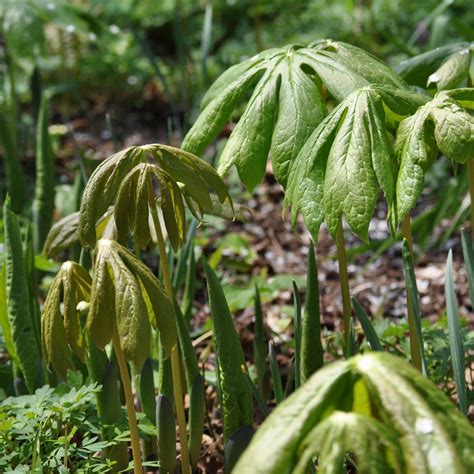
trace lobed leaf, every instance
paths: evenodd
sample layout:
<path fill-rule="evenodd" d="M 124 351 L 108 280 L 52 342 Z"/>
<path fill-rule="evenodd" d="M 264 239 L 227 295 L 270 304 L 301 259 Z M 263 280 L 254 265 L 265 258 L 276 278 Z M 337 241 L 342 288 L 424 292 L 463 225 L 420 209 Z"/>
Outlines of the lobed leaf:
<path fill-rule="evenodd" d="M 440 92 L 429 102 L 419 108 L 415 114 L 402 121 L 398 130 L 395 150 L 399 165 L 399 170 L 396 187 L 396 207 L 399 222 L 415 204 L 423 188 L 424 176 L 436 157 L 438 148 L 446 157 L 463 164 L 474 154 L 474 118 L 452 97 L 456 97 L 456 93 L 450 92 Z M 459 93 L 458 97 L 468 102 L 472 94 L 468 89 Z"/>
<path fill-rule="evenodd" d="M 463 473 L 471 472 L 474 466 L 474 457 L 471 447 L 474 440 L 474 431 L 467 420 L 462 417 L 448 398 L 430 381 L 407 363 L 391 354 L 373 352 L 331 364 L 317 372 L 298 390 L 278 406 L 262 425 L 235 467 L 234 473 L 258 473 L 305 472 L 314 454 L 319 455 L 319 468 L 329 472 L 340 472 L 348 452 L 354 454 L 359 472 L 423 472 L 440 473 L 453 471 Z M 259 455 L 264 448 L 266 456 Z"/>
<path fill-rule="evenodd" d="M 79 212 L 74 212 L 55 223 L 51 228 L 46 238 L 41 254 L 48 258 L 54 259 L 61 253 L 72 246 L 79 241 Z"/>

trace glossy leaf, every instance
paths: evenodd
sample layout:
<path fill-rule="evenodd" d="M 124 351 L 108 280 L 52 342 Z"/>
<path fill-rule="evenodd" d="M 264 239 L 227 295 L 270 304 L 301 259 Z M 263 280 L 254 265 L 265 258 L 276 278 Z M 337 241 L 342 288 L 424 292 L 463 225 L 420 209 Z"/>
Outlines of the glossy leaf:
<path fill-rule="evenodd" d="M 447 157 L 459 163 L 465 163 L 474 153 L 474 118 L 454 99 L 457 95 L 450 92 L 439 92 L 432 100 L 419 108 L 415 114 L 402 121 L 398 130 L 395 147 L 399 168 L 396 186 L 396 201 L 397 217 L 400 222 L 408 211 L 414 207 L 423 188 L 424 176 L 436 157 L 438 148 Z M 467 98 L 469 91 L 463 91 L 463 96 Z"/>
<path fill-rule="evenodd" d="M 329 472 L 340 472 L 345 453 L 357 451 L 364 446 L 372 455 L 363 460 L 357 455 L 359 472 L 421 472 L 440 473 L 453 471 L 467 473 L 474 469 L 474 457 L 471 447 L 474 440 L 474 431 L 467 420 L 460 415 L 450 400 L 429 380 L 400 358 L 384 353 L 371 352 L 345 361 L 336 362 L 318 371 L 298 390 L 276 408 L 259 429 L 233 471 L 237 474 L 244 473 L 260 473 L 303 472 L 312 454 L 320 454 L 320 460 Z M 371 462 L 389 469 L 371 469 Z M 337 442 L 325 445 L 333 436 L 337 437 Z M 374 441 L 378 435 L 379 443 Z"/>
<path fill-rule="evenodd" d="M 326 110 L 320 90 L 322 83 L 338 102 L 354 90 L 374 82 L 402 88 L 406 87 L 404 81 L 380 61 L 362 50 L 344 43 L 328 40 L 324 40 L 307 47 L 300 45 L 289 45 L 282 48 L 266 50 L 250 59 L 234 66 L 221 75 L 211 87 L 203 99 L 201 114 L 183 141 L 182 147 L 194 153 L 201 154 L 229 120 L 233 112 L 247 94 L 253 91 L 243 114 L 233 131 L 220 157 L 218 169 L 220 174 L 225 174 L 235 164 L 242 182 L 251 190 L 260 182 L 265 171 L 268 153 L 271 152 L 274 173 L 278 181 L 285 187 L 287 181 L 290 165 L 310 135 L 326 114 Z"/>
<path fill-rule="evenodd" d="M 401 108 L 397 102 L 399 91 L 385 87 L 372 86 L 360 89 L 352 93 L 331 112 L 317 128 L 303 147 L 291 168 L 285 200 L 285 205 L 291 204 L 293 225 L 299 212 L 303 215 L 306 224 L 316 241 L 318 236 L 320 226 L 325 219 L 332 235 L 336 235 L 343 214 L 353 232 L 366 241 L 368 240 L 368 228 L 377 200 L 379 187 L 384 191 L 389 207 L 389 215 L 394 229 L 397 224 L 394 209 L 397 165 L 386 125 L 386 110 L 390 105 L 396 115 L 408 112 L 411 103 L 411 114 L 425 99 L 415 94 L 411 94 L 411 102 L 402 101 Z M 402 97 L 406 97 L 410 93 L 404 92 Z"/>

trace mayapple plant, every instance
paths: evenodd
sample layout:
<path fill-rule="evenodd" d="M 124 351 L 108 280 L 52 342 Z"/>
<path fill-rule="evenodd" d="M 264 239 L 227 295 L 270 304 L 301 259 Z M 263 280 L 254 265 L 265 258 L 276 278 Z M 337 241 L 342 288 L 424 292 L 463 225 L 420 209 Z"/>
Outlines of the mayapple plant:
<path fill-rule="evenodd" d="M 336 242 L 339 264 L 345 338 L 347 347 L 352 313 L 342 221 L 343 216 L 353 231 L 364 240 L 368 240 L 368 229 L 379 192 L 383 191 L 388 202 L 388 221 L 393 235 L 421 192 L 424 174 L 438 150 L 449 153 L 448 158 L 464 162 L 473 142 L 472 119 L 452 97 L 440 96 L 433 99 L 427 94 L 416 92 L 394 71 L 379 60 L 359 48 L 331 40 L 322 40 L 306 46 L 294 45 L 266 51 L 229 69 L 217 79 L 203 99 L 201 114 L 183 141 L 183 148 L 200 154 L 230 119 L 232 112 L 248 90 L 254 88 L 254 92 L 224 148 L 219 161 L 218 172 L 223 175 L 235 164 L 242 182 L 251 190 L 262 180 L 268 155 L 271 154 L 275 177 L 285 189 L 285 206 L 292 206 L 292 222 L 301 211 L 308 228 L 317 242 L 320 225 L 325 221 Z M 405 218 L 402 225 L 403 235 L 412 242 L 409 218 Z M 463 124 L 455 134 L 446 133 L 454 123 Z M 338 104 L 328 113 L 328 95 Z M 418 159 L 418 150 L 428 156 L 424 162 Z M 413 319 L 413 313 L 407 300 L 408 318 Z M 394 148 L 395 136 L 401 122 L 400 132 Z M 418 351 L 414 342 L 413 352 Z"/>
<path fill-rule="evenodd" d="M 72 353 L 84 361 L 84 330 L 94 345 L 103 350 L 111 341 L 118 364 L 124 388 L 131 435 L 131 441 L 136 473 L 141 472 L 141 454 L 131 385 L 126 362 L 132 362 L 138 372 L 148 356 L 150 341 L 150 324 L 158 328 L 161 350 L 166 358 L 171 358 L 173 390 L 180 437 L 182 466 L 183 473 L 190 472 L 181 372 L 180 350 L 178 346 L 177 316 L 173 289 L 166 251 L 164 229 L 175 251 L 181 247 L 186 238 L 185 204 L 197 219 L 205 212 L 212 212 L 214 203 L 209 190 L 215 192 L 220 203 L 231 202 L 225 184 L 212 167 L 192 154 L 164 145 L 148 145 L 128 148 L 112 156 L 99 165 L 90 178 L 84 191 L 79 214 L 58 226 L 47 239 L 45 251 L 50 254 L 57 252 L 54 242 L 64 231 L 69 235 L 68 244 L 72 243 L 78 235 L 83 245 L 93 249 L 93 265 L 92 276 L 78 264 L 69 261 L 64 264 L 52 285 L 45 304 L 42 319 L 44 349 L 47 359 L 63 378 L 72 366 Z M 127 244 L 129 235 L 132 235 L 136 251 L 157 244 L 159 249 L 163 286 L 150 269 L 120 243 Z M 204 411 L 194 406 L 196 410 L 190 416 L 192 465 L 197 462 L 196 449 L 202 435 L 202 423 L 196 418 Z M 98 237 L 106 219 L 115 226 L 118 241 Z M 204 404 L 204 397 L 196 392 L 204 388 L 193 380 L 189 382 L 195 393 L 194 398 Z M 85 330 L 81 325 L 80 312 L 86 302 L 87 308 Z M 163 225 L 158 212 L 157 204 L 161 209 Z M 155 189 L 160 197 L 156 202 Z M 113 222 L 110 210 L 113 205 Z"/>
<path fill-rule="evenodd" d="M 400 358 L 386 353 L 374 352 L 333 363 L 317 372 L 300 388 L 279 405 L 261 426 L 233 470 L 235 474 L 253 473 L 309 472 L 314 466 L 313 459 L 318 457 L 318 469 L 322 472 L 346 472 L 346 464 L 353 465 L 360 473 L 387 472 L 399 473 L 410 472 L 426 472 L 435 473 L 450 472 L 469 473 L 474 469 L 474 458 L 471 446 L 474 440 L 474 433 L 468 421 L 457 410 L 450 400 L 429 380 Z"/>

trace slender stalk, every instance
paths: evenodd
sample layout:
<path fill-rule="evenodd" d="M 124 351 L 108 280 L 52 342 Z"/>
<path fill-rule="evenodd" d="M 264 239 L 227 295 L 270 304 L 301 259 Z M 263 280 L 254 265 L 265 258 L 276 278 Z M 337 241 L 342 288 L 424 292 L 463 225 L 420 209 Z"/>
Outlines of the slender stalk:
<path fill-rule="evenodd" d="M 350 334 L 350 324 L 352 313 L 350 294 L 348 270 L 347 263 L 347 258 L 345 246 L 345 242 L 343 230 L 341 221 L 336 237 L 336 243 L 339 272 L 340 284 L 343 308 L 343 318 L 344 336 L 345 346 L 347 347 Z"/>
<path fill-rule="evenodd" d="M 417 330 L 415 318 L 413 310 L 408 293 L 408 286 L 406 289 L 407 313 L 409 333 L 411 361 L 414 366 L 421 371 L 422 369 L 422 365 L 421 352 L 417 335 Z M 413 248 L 413 239 L 410 215 L 407 213 L 402 221 L 401 226 L 402 235 L 406 239 L 412 258 L 414 257 Z"/>
<path fill-rule="evenodd" d="M 134 406 L 134 402 L 131 385 L 131 381 L 129 375 L 124 355 L 122 351 L 119 337 L 116 326 L 113 330 L 112 340 L 114 349 L 119 367 L 120 375 L 122 380 L 124 391 L 130 431 L 131 442 L 134 464 L 134 474 L 142 474 L 143 471 L 141 457 L 140 444 L 136 416 Z"/>
<path fill-rule="evenodd" d="M 472 158 L 467 161 L 468 178 L 470 197 L 471 201 L 470 206 L 471 232 L 471 234 L 474 235 L 474 158 Z"/>
<path fill-rule="evenodd" d="M 183 400 L 183 393 L 180 358 L 178 344 L 172 349 L 171 356 L 173 386 L 180 441 L 182 470 L 183 474 L 191 474 L 189 462 L 188 443 L 187 438 L 186 423 Z M 166 248 L 153 194 L 151 182 L 149 183 L 149 205 L 156 234 L 159 251 L 164 284 L 167 294 L 173 308 L 174 308 L 174 299 L 172 283 L 168 262 Z"/>

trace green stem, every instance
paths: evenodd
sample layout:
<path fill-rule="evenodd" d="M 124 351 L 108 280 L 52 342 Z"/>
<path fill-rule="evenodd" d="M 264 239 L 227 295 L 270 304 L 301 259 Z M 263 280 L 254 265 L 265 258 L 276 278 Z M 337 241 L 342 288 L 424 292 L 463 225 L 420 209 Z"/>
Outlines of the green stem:
<path fill-rule="evenodd" d="M 408 293 L 408 288 L 406 288 L 407 314 L 409 330 L 411 361 L 414 366 L 421 371 L 422 369 L 421 349 L 419 343 L 417 332 L 417 327 L 413 310 Z M 403 219 L 401 225 L 402 236 L 406 239 L 412 258 L 414 257 L 413 248 L 413 239 L 410 215 L 407 213 Z"/>
<path fill-rule="evenodd" d="M 473 236 L 474 234 L 474 158 L 472 158 L 467 161 L 468 178 L 470 197 L 471 202 L 470 205 L 471 233 Z"/>
<path fill-rule="evenodd" d="M 339 270 L 340 284 L 343 308 L 343 317 L 344 339 L 346 348 L 350 335 L 350 325 L 352 314 L 348 271 L 347 262 L 347 258 L 345 246 L 345 242 L 343 230 L 341 221 L 336 237 L 336 241 L 337 255 Z"/>
<path fill-rule="evenodd" d="M 183 474 L 191 474 L 189 462 L 189 458 L 186 423 L 183 400 L 183 391 L 180 358 L 178 344 L 172 349 L 171 356 L 173 386 L 180 441 L 182 470 Z M 159 251 L 164 284 L 168 298 L 171 302 L 171 306 L 174 308 L 174 297 L 171 277 L 169 269 L 167 254 L 159 217 L 157 212 L 151 181 L 149 184 L 149 205 L 156 234 Z"/>
<path fill-rule="evenodd" d="M 115 353 L 119 367 L 120 375 L 122 380 L 124 391 L 130 431 L 131 442 L 134 464 L 134 474 L 142 474 L 143 471 L 141 457 L 140 444 L 136 416 L 134 406 L 134 402 L 130 379 L 124 355 L 122 350 L 116 326 L 113 330 L 112 340 Z"/>

